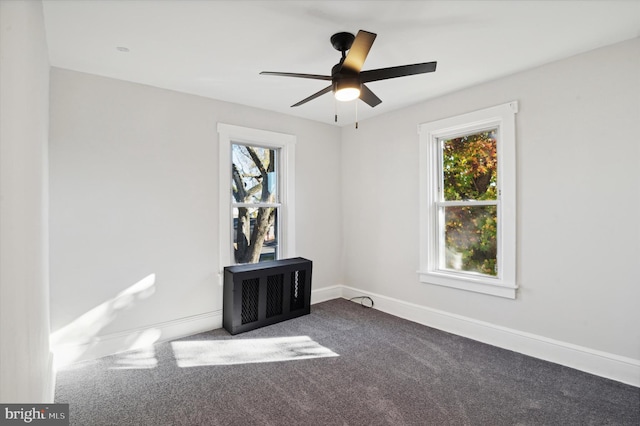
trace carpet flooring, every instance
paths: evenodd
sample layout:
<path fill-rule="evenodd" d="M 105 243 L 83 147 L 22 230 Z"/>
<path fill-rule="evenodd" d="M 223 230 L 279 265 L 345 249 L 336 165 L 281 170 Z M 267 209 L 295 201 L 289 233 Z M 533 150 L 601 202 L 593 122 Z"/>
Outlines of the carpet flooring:
<path fill-rule="evenodd" d="M 310 315 L 233 336 L 220 329 L 130 352 L 72 365 L 57 373 L 56 402 L 70 404 L 70 422 L 74 425 L 640 425 L 640 389 L 416 324 L 343 299 L 336 299 L 311 306 Z"/>

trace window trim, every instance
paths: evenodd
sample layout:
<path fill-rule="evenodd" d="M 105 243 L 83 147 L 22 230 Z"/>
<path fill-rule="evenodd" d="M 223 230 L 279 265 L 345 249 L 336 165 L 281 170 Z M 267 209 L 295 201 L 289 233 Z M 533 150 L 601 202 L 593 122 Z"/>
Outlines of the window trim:
<path fill-rule="evenodd" d="M 280 224 L 279 251 L 281 258 L 294 257 L 296 252 L 295 239 L 295 146 L 297 139 L 295 135 L 257 129 L 222 123 L 218 123 L 217 128 L 219 143 L 219 246 L 220 274 L 224 267 L 234 265 L 232 250 L 233 232 L 232 222 L 233 208 L 231 199 L 232 184 L 231 180 L 232 144 L 244 144 L 280 150 L 279 169 L 279 215 L 278 220 Z"/>
<path fill-rule="evenodd" d="M 420 218 L 419 229 L 420 247 L 419 251 L 420 261 L 419 278 L 421 282 L 508 298 L 515 299 L 518 286 L 516 282 L 516 154 L 515 115 L 518 111 L 517 100 L 504 104 L 456 116 L 418 125 L 419 141 L 419 154 Z M 437 254 L 439 233 L 437 227 L 438 182 L 441 173 L 439 148 L 439 139 L 452 138 L 491 128 L 498 127 L 498 269 L 498 277 L 443 271 L 438 268 L 438 258 Z"/>

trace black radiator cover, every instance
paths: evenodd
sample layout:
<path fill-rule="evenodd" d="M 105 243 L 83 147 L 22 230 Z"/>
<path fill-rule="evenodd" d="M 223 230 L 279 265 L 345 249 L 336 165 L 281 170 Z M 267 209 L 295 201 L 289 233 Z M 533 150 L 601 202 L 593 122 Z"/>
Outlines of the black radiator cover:
<path fill-rule="evenodd" d="M 223 327 L 233 335 L 300 316 L 310 313 L 311 285 L 312 261 L 299 257 L 294 258 L 248 264 L 229 266 L 224 268 L 223 323 Z"/>

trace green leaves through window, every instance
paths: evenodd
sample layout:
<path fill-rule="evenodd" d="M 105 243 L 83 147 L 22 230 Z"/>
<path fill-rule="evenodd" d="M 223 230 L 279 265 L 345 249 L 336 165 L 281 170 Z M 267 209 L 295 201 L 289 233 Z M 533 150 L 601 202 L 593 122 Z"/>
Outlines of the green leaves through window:
<path fill-rule="evenodd" d="M 440 165 L 441 175 L 440 196 L 437 204 L 439 209 L 441 254 L 440 259 L 440 268 L 449 270 L 483 274 L 491 276 L 497 276 L 497 163 L 497 140 L 498 129 L 493 129 L 474 133 L 448 139 L 440 139 Z"/>

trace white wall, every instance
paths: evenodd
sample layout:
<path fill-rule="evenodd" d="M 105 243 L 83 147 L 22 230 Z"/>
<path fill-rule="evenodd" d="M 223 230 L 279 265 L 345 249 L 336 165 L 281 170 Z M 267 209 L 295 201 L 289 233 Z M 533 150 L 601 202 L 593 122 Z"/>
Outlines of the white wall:
<path fill-rule="evenodd" d="M 53 372 L 49 347 L 48 217 L 47 152 L 49 81 L 49 67 L 41 1 L 15 2 L 1 1 L 0 7 L 0 403 L 39 402 L 45 403 L 53 401 Z"/>
<path fill-rule="evenodd" d="M 52 68 L 50 155 L 51 173 L 51 319 L 57 348 L 62 342 L 72 344 L 67 355 L 72 359 L 101 355 L 143 343 L 221 326 L 222 302 L 218 273 L 224 265 L 218 265 L 218 138 L 216 126 L 220 122 L 296 135 L 296 218 L 297 254 L 314 261 L 313 289 L 337 285 L 341 281 L 340 236 L 340 130 L 334 127 L 247 107 L 72 71 Z"/>
<path fill-rule="evenodd" d="M 640 119 L 640 39 L 636 39 L 574 57 L 462 91 L 360 123 L 360 129 L 343 128 L 343 199 L 346 254 L 345 283 L 352 287 L 352 292 L 374 293 L 410 310 L 415 308 L 483 324 L 534 336 L 596 353 L 600 351 L 629 363 L 640 384 L 640 336 L 636 330 L 640 321 L 640 280 L 637 269 L 640 256 L 640 143 L 637 136 Z M 516 301 L 418 282 L 418 124 L 512 101 L 519 101 L 520 111 L 517 115 L 517 214 L 518 232 L 517 275 L 520 288 Z"/>

